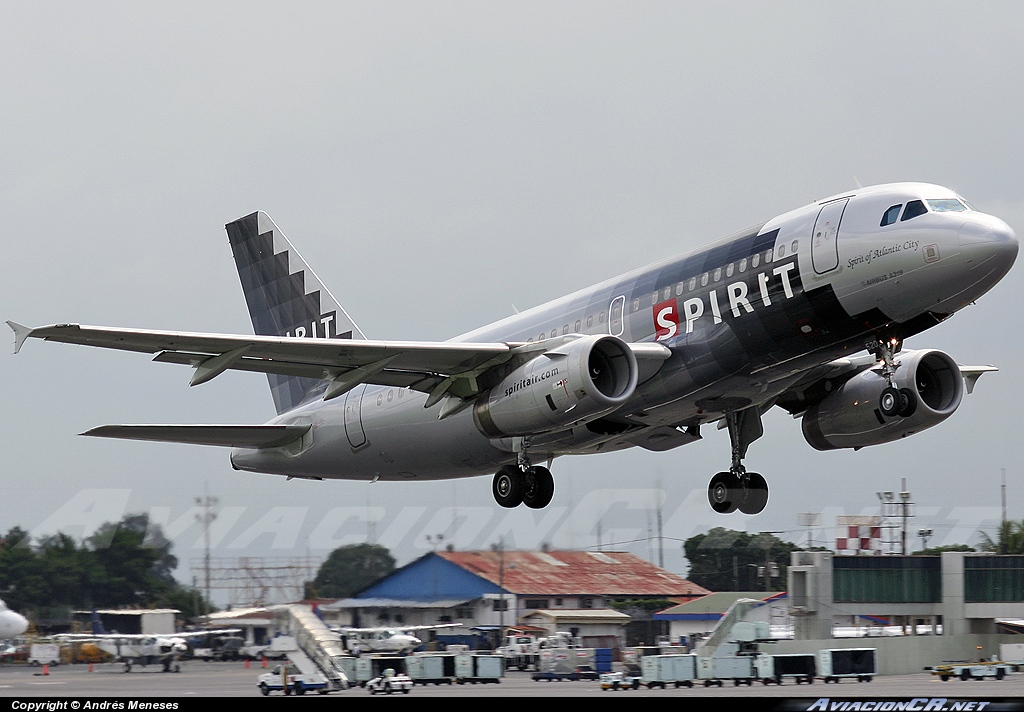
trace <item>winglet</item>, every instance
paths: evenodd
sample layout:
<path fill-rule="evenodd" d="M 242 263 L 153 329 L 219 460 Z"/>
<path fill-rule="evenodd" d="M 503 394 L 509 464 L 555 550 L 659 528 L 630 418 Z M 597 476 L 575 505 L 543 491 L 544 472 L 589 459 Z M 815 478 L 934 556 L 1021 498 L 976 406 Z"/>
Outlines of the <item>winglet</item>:
<path fill-rule="evenodd" d="M 33 328 L 25 326 L 9 320 L 5 323 L 14 331 L 15 337 L 14 353 L 17 354 L 20 350 L 26 339 L 31 335 L 34 330 Z"/>

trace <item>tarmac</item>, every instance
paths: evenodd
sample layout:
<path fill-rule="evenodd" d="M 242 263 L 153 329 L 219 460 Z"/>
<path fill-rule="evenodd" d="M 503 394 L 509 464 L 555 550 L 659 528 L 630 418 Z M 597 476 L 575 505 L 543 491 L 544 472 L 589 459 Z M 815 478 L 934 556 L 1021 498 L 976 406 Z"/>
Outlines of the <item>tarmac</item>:
<path fill-rule="evenodd" d="M 692 688 L 679 688 L 602 691 L 597 681 L 534 682 L 531 672 L 510 671 L 499 684 L 416 685 L 409 695 L 398 695 L 402 700 L 429 697 L 513 697 L 706 698 L 755 697 L 760 700 L 774 698 L 801 701 L 792 707 L 805 709 L 820 698 L 866 700 L 909 700 L 913 698 L 947 698 L 951 700 L 1024 700 L 1024 673 L 1014 673 L 999 681 L 993 679 L 943 682 L 937 677 L 925 672 L 909 675 L 875 676 L 871 682 L 846 681 L 833 683 L 767 685 L 737 686 L 728 681 L 721 687 L 704 687 L 699 683 Z M 41 669 L 16 665 L 0 665 L 0 697 L 12 699 L 10 709 L 33 710 L 19 701 L 31 699 L 69 700 L 67 706 L 58 704 L 50 709 L 91 709 L 82 705 L 74 708 L 72 700 L 133 699 L 159 698 L 180 700 L 179 709 L 189 709 L 188 698 L 229 697 L 261 698 L 256 679 L 263 671 L 257 663 L 247 670 L 242 662 L 216 662 L 184 661 L 180 673 L 163 673 L 160 666 L 136 667 L 129 673 L 124 673 L 120 664 L 95 665 L 92 672 L 83 664 L 52 666 L 48 675 L 42 675 Z M 303 700 L 326 700 L 341 697 L 371 698 L 365 689 L 355 687 L 327 695 L 305 694 Z M 284 697 L 280 692 L 273 692 L 266 700 Z M 1024 710 L 1023 704 L 1008 707 Z M 932 709 L 954 709 L 946 705 Z M 974 706 L 959 709 L 980 709 Z"/>

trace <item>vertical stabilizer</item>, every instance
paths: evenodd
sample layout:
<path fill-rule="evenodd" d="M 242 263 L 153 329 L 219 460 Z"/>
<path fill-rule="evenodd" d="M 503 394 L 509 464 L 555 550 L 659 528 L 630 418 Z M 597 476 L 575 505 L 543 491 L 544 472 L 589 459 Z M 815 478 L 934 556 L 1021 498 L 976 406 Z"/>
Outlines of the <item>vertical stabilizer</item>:
<path fill-rule="evenodd" d="M 227 224 L 226 229 L 254 329 L 255 334 L 290 337 L 366 339 L 363 334 L 268 215 L 260 211 Z M 282 413 L 322 393 L 329 381 L 267 374 L 278 414 Z"/>

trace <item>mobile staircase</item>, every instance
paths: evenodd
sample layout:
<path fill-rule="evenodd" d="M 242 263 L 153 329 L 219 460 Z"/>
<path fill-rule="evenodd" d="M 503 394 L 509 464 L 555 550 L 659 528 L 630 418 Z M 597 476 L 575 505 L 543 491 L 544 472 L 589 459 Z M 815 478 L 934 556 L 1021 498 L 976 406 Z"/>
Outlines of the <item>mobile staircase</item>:
<path fill-rule="evenodd" d="M 343 690 L 349 688 L 349 679 L 343 667 L 343 659 L 347 657 L 339 634 L 333 631 L 315 614 L 310 606 L 301 604 L 294 604 L 285 607 L 280 614 L 283 618 L 282 629 L 286 634 L 272 640 L 272 648 L 285 653 L 291 663 L 301 675 L 319 675 L 326 679 L 329 690 Z"/>

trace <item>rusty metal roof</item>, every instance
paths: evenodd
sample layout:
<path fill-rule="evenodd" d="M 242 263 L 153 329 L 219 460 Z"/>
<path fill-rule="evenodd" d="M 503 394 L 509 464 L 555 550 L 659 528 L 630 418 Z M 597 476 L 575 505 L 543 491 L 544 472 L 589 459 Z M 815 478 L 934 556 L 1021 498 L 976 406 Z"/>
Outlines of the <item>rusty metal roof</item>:
<path fill-rule="evenodd" d="M 573 596 L 581 595 L 626 596 L 696 597 L 706 595 L 709 591 L 677 575 L 660 568 L 629 552 L 596 552 L 569 550 L 529 551 L 487 551 L 440 551 L 435 553 L 449 562 L 519 595 L 550 595 Z"/>

